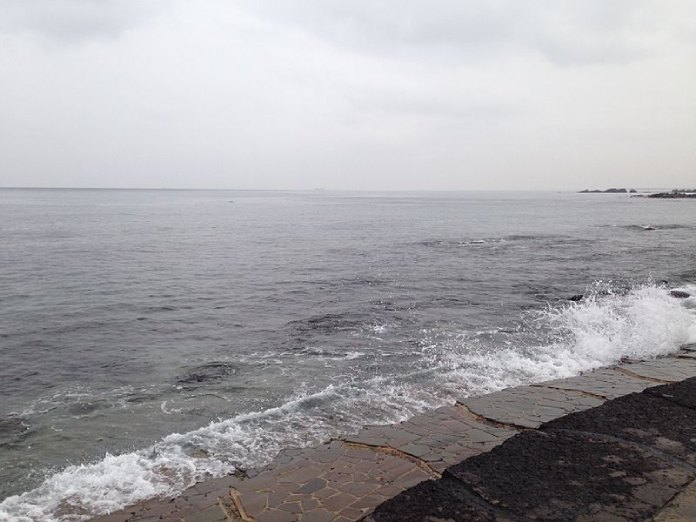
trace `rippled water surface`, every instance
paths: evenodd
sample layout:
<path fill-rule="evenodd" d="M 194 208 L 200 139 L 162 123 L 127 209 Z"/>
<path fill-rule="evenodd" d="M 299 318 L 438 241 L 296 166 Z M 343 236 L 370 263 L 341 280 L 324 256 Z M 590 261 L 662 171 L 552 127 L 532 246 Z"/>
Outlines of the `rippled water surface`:
<path fill-rule="evenodd" d="M 179 491 L 196 480 L 266 463 L 279 449 L 316 442 L 370 423 L 393 422 L 467 394 L 479 394 L 510 385 L 568 375 L 617 361 L 625 355 L 648 357 L 670 352 L 695 338 L 693 298 L 678 300 L 668 295 L 671 288 L 696 289 L 696 203 L 688 200 L 653 200 L 606 194 L 504 193 L 402 194 L 307 192 L 53 190 L 0 190 L 0 518 L 35 520 L 67 519 L 107 512 L 139 499 Z M 567 301 L 576 293 L 586 296 L 579 302 Z"/>

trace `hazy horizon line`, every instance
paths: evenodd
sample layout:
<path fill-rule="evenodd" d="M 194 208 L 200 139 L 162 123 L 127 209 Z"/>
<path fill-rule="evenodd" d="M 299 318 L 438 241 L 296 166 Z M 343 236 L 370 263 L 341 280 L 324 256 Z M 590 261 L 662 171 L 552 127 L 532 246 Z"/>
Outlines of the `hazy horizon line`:
<path fill-rule="evenodd" d="M 327 192 L 388 192 L 392 193 L 419 192 L 445 193 L 460 192 L 560 192 L 577 193 L 584 190 L 598 190 L 621 189 L 643 191 L 676 190 L 676 187 L 627 187 L 620 186 L 603 188 L 561 189 L 433 189 L 342 189 L 320 188 L 298 188 L 294 189 L 280 188 L 200 188 L 186 187 L 181 188 L 171 187 L 110 187 L 76 186 L 63 187 L 49 186 L 0 186 L 0 190 L 90 190 L 155 191 L 224 191 L 247 192 L 314 192 L 318 193 Z"/>

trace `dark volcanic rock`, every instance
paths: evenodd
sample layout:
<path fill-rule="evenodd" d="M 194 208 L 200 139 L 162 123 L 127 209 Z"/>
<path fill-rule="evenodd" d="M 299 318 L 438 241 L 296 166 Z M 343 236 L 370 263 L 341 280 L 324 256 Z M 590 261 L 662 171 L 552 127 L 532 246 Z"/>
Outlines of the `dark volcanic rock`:
<path fill-rule="evenodd" d="M 545 431 L 570 430 L 607 435 L 653 448 L 658 451 L 670 454 L 691 464 L 696 465 L 696 411 L 675 402 L 668 402 L 663 399 L 660 391 L 653 393 L 650 388 L 642 393 L 624 396 L 582 414 L 572 414 L 547 423 L 541 428 Z M 690 397 L 694 392 L 692 403 L 696 405 L 696 385 L 684 388 L 680 396 Z"/>
<path fill-rule="evenodd" d="M 445 520 L 479 522 L 505 522 L 513 520 L 503 515 L 499 516 L 491 509 L 479 506 L 471 501 L 471 495 L 466 492 L 457 481 L 451 478 L 445 477 L 437 481 L 425 481 L 389 500 L 384 503 L 371 515 L 364 519 L 367 522 L 408 522 Z"/>
<path fill-rule="evenodd" d="M 678 290 L 674 290 L 670 291 L 670 296 L 677 298 L 686 298 L 690 297 L 690 294 L 684 291 Z"/>
<path fill-rule="evenodd" d="M 696 411 L 696 378 L 692 378 L 677 383 L 659 386 L 646 389 L 643 393 L 654 397 L 658 397 L 670 402 Z M 686 431 L 691 430 L 691 433 L 696 433 L 696 427 L 684 426 L 679 426 Z"/>
<path fill-rule="evenodd" d="M 471 488 L 485 500 L 517 518 L 540 520 L 607 520 L 612 519 L 647 520 L 696 475 L 690 468 L 673 463 L 669 458 L 657 456 L 647 450 L 634 445 L 588 433 L 569 433 L 564 431 L 544 432 L 529 431 L 519 434 L 487 453 L 472 458 L 450 468 L 446 472 Z"/>

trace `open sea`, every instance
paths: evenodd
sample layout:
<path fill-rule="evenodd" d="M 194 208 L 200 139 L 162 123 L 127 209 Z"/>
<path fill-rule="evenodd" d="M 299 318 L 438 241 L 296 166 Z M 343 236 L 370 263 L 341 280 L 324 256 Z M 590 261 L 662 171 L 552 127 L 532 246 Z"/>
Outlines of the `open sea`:
<path fill-rule="evenodd" d="M 467 395 L 483 394 L 509 386 L 569 376 L 630 357 L 651 358 L 696 341 L 696 297 L 676 299 L 668 293 L 679 288 L 696 296 L 696 201 L 632 198 L 626 194 L 516 193 L 400 193 L 0 189 L 0 520 L 81 520 L 154 496 L 176 494 L 199 480 L 267 464 L 281 449 L 308 445 L 360 429 L 363 424 L 392 423 Z"/>

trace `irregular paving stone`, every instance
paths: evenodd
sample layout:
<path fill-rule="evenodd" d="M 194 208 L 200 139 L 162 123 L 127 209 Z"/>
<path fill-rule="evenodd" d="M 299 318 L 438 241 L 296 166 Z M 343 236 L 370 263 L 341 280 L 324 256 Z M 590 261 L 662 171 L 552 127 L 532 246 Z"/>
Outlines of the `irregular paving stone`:
<path fill-rule="evenodd" d="M 677 382 L 692 377 L 696 377 L 696 360 L 692 359 L 675 357 L 667 357 L 649 361 L 645 361 L 620 365 L 618 368 L 642 377 L 668 382 Z"/>
<path fill-rule="evenodd" d="M 652 389 L 639 394 L 633 394 L 616 399 L 590 411 L 572 414 L 545 424 L 541 429 L 545 431 L 564 430 L 572 430 L 607 435 L 643 445 L 678 458 L 696 467 L 696 411 L 652 395 Z M 682 394 L 696 394 L 696 379 L 692 379 L 689 386 L 680 383 L 663 387 L 661 393 L 666 394 L 680 385 Z M 688 395 L 691 402 L 696 404 L 696 395 Z"/>
<path fill-rule="evenodd" d="M 459 401 L 475 414 L 495 422 L 529 428 L 537 428 L 543 423 L 573 412 L 584 410 L 601 405 L 604 401 L 597 398 L 588 396 L 576 391 L 547 388 L 535 386 L 522 386 L 479 397 L 467 398 Z"/>
<path fill-rule="evenodd" d="M 370 448 L 358 447 L 335 441 L 312 450 L 307 450 L 285 464 L 276 466 L 236 485 L 236 497 L 247 514 L 260 522 L 275 520 L 330 520 L 338 514 L 348 520 L 356 520 L 367 513 L 380 503 L 401 491 L 433 477 L 412 461 Z M 326 459 L 327 454 L 331 454 L 336 458 Z"/>
<path fill-rule="evenodd" d="M 673 460 L 657 456 L 637 446 L 588 434 L 553 431 L 546 432 L 531 431 L 521 433 L 490 452 L 470 459 L 448 469 L 446 473 L 476 491 L 485 501 L 514 516 L 537 520 L 575 520 L 579 521 L 614 520 L 646 520 L 696 476 L 692 468 L 675 464 Z"/>
<path fill-rule="evenodd" d="M 356 435 L 345 437 L 347 442 L 377 446 L 384 446 L 394 448 L 426 462 L 436 471 L 441 472 L 449 466 L 471 456 L 490 450 L 519 431 L 513 428 L 498 427 L 483 423 L 463 408 L 454 406 L 440 408 L 414 417 L 395 426 L 370 426 Z"/>
<path fill-rule="evenodd" d="M 217 505 L 215 505 L 193 514 L 189 515 L 184 518 L 185 522 L 225 522 L 227 518 L 223 510 Z"/>
<path fill-rule="evenodd" d="M 632 393 L 641 391 L 648 387 L 660 385 L 658 383 L 631 376 L 611 368 L 605 368 L 596 370 L 586 374 L 570 378 L 547 381 L 534 386 L 555 388 L 578 391 L 600 396 L 607 399 L 614 399 Z"/>

